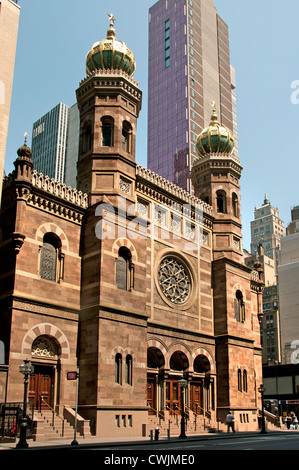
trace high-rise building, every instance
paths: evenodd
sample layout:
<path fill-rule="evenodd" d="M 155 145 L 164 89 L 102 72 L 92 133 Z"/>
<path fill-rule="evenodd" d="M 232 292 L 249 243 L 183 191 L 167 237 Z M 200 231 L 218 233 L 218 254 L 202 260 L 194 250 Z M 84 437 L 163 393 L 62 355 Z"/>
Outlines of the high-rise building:
<path fill-rule="evenodd" d="M 277 267 L 278 252 L 280 245 L 280 241 L 284 234 L 284 222 L 280 219 L 278 207 L 273 207 L 267 197 L 267 195 L 265 195 L 264 203 L 258 208 L 255 207 L 254 215 L 254 219 L 251 223 L 251 252 L 253 256 L 258 250 L 259 246 L 262 246 L 264 250 L 264 254 L 275 261 Z"/>
<path fill-rule="evenodd" d="M 0 201 L 1 203 L 2 185 L 6 147 L 9 122 L 10 108 L 14 71 L 15 61 L 15 57 L 17 42 L 20 8 L 17 1 L 7 0 L 1 0 L 0 5 L 0 42 L 1 46 L 0 51 Z"/>
<path fill-rule="evenodd" d="M 213 0 L 178 0 L 174 1 L 160 0 L 149 9 L 149 80 L 148 117 L 148 167 L 152 170 L 191 193 L 192 185 L 190 178 L 190 171 L 194 162 L 198 157 L 196 150 L 196 136 L 209 125 L 211 113 L 211 102 L 215 102 L 220 123 L 227 127 L 231 133 L 237 133 L 235 78 L 234 70 L 231 66 L 230 61 L 228 27 L 218 14 Z M 238 156 L 238 140 L 236 135 L 235 155 Z"/>
<path fill-rule="evenodd" d="M 60 182 L 64 182 L 65 163 L 67 142 L 67 137 L 69 113 L 69 107 L 62 103 L 60 103 L 33 124 L 32 140 L 33 163 L 36 170 Z"/>
<path fill-rule="evenodd" d="M 282 362 L 285 364 L 299 364 L 299 325 L 298 321 L 299 301 L 298 285 L 299 269 L 299 221 L 298 206 L 291 210 L 292 220 L 286 230 L 287 235 L 281 239 L 281 247 L 279 251 L 278 278 L 281 324 L 281 336 Z"/>
<path fill-rule="evenodd" d="M 257 262 L 261 264 L 264 278 L 263 305 L 263 317 L 261 321 L 261 343 L 263 348 L 262 353 L 263 364 L 277 364 L 281 362 L 280 322 L 279 307 L 279 301 L 276 264 L 273 259 L 265 255 L 262 245 L 260 245 L 256 254 L 252 255 L 244 251 L 244 256 L 245 264 L 254 270 Z"/>
<path fill-rule="evenodd" d="M 78 108 L 77 103 L 69 108 L 68 130 L 67 137 L 66 153 L 65 166 L 65 176 L 64 181 L 66 185 L 76 189 L 77 186 L 77 163 L 78 159 L 79 139 L 79 129 L 80 125 L 79 120 L 79 112 Z"/>

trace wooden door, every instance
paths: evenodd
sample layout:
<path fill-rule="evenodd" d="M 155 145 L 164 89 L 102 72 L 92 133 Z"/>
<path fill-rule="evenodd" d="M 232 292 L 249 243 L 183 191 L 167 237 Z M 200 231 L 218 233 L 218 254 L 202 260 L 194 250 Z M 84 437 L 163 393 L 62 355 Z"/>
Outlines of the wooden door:
<path fill-rule="evenodd" d="M 193 412 L 197 414 L 201 414 L 203 413 L 203 409 L 202 404 L 203 404 L 202 397 L 202 384 L 199 382 L 195 383 L 191 383 L 190 393 L 191 395 L 191 408 Z"/>
<path fill-rule="evenodd" d="M 40 407 L 47 408 L 47 405 L 52 407 L 53 403 L 52 402 L 53 376 L 53 368 L 44 366 L 35 366 L 34 374 L 30 376 L 28 392 L 28 401 L 33 402 L 36 409 Z M 40 400 L 42 396 L 43 400 Z"/>
<path fill-rule="evenodd" d="M 155 379 L 152 379 L 148 378 L 147 387 L 147 403 L 149 407 L 149 414 L 156 414 L 155 410 L 156 408 L 156 388 Z"/>
<path fill-rule="evenodd" d="M 181 403 L 181 391 L 177 380 L 169 380 L 165 382 L 166 388 L 166 408 L 169 412 L 172 415 L 181 413 L 180 409 Z"/>

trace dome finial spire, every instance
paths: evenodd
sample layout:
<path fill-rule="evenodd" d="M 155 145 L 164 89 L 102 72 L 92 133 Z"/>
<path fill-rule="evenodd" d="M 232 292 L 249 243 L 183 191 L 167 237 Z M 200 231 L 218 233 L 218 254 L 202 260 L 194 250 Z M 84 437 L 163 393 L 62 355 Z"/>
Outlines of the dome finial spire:
<path fill-rule="evenodd" d="M 108 15 L 110 22 L 109 28 L 107 32 L 107 38 L 110 38 L 115 36 L 115 29 L 114 25 L 115 21 L 116 21 L 114 16 L 113 13 L 108 14 Z"/>
<path fill-rule="evenodd" d="M 218 123 L 218 117 L 216 113 L 216 102 L 214 100 L 211 102 L 212 110 L 211 120 L 210 124 L 217 123 Z"/>

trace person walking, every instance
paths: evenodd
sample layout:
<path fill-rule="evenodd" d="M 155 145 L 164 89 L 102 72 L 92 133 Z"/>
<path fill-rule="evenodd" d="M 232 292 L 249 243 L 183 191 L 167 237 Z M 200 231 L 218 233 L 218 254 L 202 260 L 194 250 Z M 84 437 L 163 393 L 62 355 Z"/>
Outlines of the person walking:
<path fill-rule="evenodd" d="M 298 421 L 297 417 L 294 412 L 290 415 L 292 415 L 292 426 L 293 430 L 297 430 L 298 425 Z"/>
<path fill-rule="evenodd" d="M 234 424 L 234 416 L 231 412 L 231 411 L 227 414 L 226 418 L 227 430 L 228 434 L 230 432 L 230 428 L 231 428 L 233 433 L 235 433 Z"/>

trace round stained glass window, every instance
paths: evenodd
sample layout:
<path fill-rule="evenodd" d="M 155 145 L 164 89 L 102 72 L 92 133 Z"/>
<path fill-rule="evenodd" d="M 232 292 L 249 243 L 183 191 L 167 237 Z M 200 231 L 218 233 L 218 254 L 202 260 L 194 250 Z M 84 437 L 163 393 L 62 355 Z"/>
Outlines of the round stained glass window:
<path fill-rule="evenodd" d="M 191 280 L 190 275 L 186 267 L 177 259 L 173 257 L 164 257 L 160 263 L 158 270 L 158 280 L 160 288 L 162 292 L 168 300 L 175 304 L 182 304 L 186 302 L 189 298 L 191 291 Z"/>

